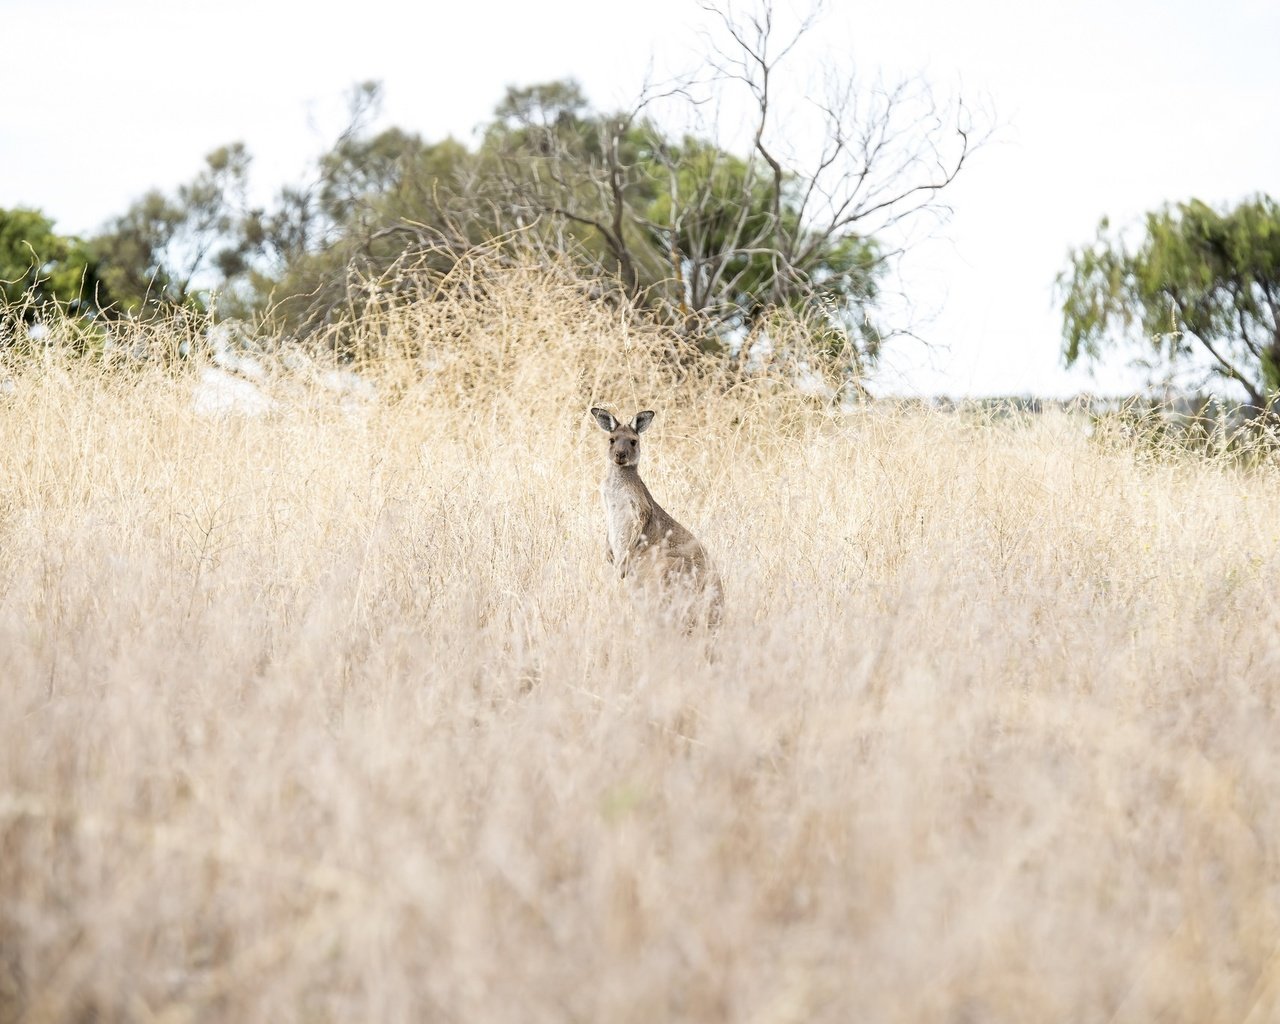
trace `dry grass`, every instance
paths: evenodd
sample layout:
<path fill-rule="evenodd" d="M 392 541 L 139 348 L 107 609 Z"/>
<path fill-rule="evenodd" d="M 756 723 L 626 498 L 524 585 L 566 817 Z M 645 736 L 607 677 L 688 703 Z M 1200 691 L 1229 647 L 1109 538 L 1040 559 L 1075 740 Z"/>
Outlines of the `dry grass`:
<path fill-rule="evenodd" d="M 191 372 L 110 372 L 56 360 L 20 369 L 0 411 L 0 1020 L 329 1021 L 1272 1021 L 1280 1014 L 1280 613 L 1280 472 L 1089 441 L 1067 418 L 994 425 L 956 416 L 821 413 L 776 385 L 725 389 L 709 374 L 674 381 L 655 355 L 666 343 L 530 274 L 508 273 L 440 300 L 373 311 L 369 336 L 409 359 L 383 370 L 378 401 L 356 414 L 296 373 L 267 382 L 278 404 L 267 416 L 206 420 L 193 413 Z M 597 494 L 604 443 L 584 410 L 593 402 L 659 409 L 642 468 L 657 498 L 707 542 L 727 579 L 727 623 L 714 649 L 651 625 L 607 572 Z"/>

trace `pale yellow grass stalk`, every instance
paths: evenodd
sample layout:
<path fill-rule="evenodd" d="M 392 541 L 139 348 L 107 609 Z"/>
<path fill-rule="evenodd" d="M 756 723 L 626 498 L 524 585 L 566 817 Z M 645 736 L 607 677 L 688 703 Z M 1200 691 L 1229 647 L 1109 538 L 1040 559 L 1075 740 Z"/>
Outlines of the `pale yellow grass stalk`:
<path fill-rule="evenodd" d="M 674 376 L 657 357 L 666 341 L 529 274 L 494 275 L 484 294 L 381 311 L 374 330 L 403 357 L 378 376 L 378 400 L 353 409 L 299 373 L 271 377 L 272 413 L 208 420 L 193 412 L 194 370 L 104 372 L 60 359 L 17 367 L 0 426 L 0 1020 L 331 1021 L 1272 1021 L 1280 1014 L 1280 473 L 1087 438 L 1083 421 L 1060 415 L 1000 424 L 962 415 L 829 413 L 770 383 L 727 388 L 712 375 Z M 658 408 L 644 474 L 666 507 L 701 536 L 726 578 L 726 621 L 715 646 L 655 626 L 633 608 L 605 563 L 597 487 L 603 442 L 585 410 L 600 399 Z"/>

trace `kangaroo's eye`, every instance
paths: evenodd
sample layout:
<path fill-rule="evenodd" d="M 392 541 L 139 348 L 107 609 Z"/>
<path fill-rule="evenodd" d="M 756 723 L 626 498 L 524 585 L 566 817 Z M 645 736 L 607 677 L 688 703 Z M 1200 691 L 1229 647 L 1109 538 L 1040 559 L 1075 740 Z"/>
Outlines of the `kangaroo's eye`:
<path fill-rule="evenodd" d="M 629 443 L 632 448 L 635 448 L 637 443 L 635 439 L 631 439 Z"/>

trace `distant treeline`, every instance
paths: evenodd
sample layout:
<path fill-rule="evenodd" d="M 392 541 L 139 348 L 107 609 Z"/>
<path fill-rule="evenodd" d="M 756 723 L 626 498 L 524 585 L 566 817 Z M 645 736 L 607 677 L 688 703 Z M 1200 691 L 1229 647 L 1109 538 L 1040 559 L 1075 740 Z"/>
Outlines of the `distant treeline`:
<path fill-rule="evenodd" d="M 25 301 L 28 320 L 50 301 L 72 312 L 107 318 L 138 315 L 151 307 L 188 306 L 243 317 L 268 317 L 298 337 L 324 328 L 357 307 L 371 288 L 383 294 L 429 270 L 442 275 L 477 246 L 500 247 L 514 260 L 568 266 L 601 299 L 614 298 L 677 330 L 692 346 L 718 348 L 764 327 L 779 309 L 804 318 L 854 374 L 861 371 L 893 328 L 876 321 L 876 302 L 886 265 L 899 255 L 879 242 L 880 229 L 928 210 L 960 171 L 974 141 L 966 109 L 957 103 L 944 111 L 918 82 L 873 90 L 861 106 L 850 95 L 824 111 L 817 139 L 824 144 L 807 165 L 775 148 L 777 75 L 765 25 L 753 35 L 726 17 L 733 41 L 756 70 L 749 81 L 720 68 L 617 111 L 599 112 L 572 79 L 507 90 L 472 147 L 451 138 L 433 142 L 397 127 L 370 131 L 381 93 L 375 82 L 356 87 L 350 97 L 350 123 L 315 163 L 310 181 L 282 188 L 270 206 L 258 209 L 247 202 L 251 155 L 240 142 L 215 149 L 196 178 L 171 192 L 151 190 L 89 240 L 59 237 L 43 212 L 27 210 L 0 211 L 0 273 L 10 305 Z M 729 87 L 743 88 L 754 117 L 744 133 L 751 148 L 739 153 L 710 141 L 717 126 L 674 132 L 664 124 L 695 117 L 704 96 Z M 684 105 L 681 119 L 670 116 L 672 104 Z"/>
<path fill-rule="evenodd" d="M 807 37 L 817 39 L 817 22 L 761 0 L 748 8 L 704 4 L 709 46 L 706 64 L 661 85 L 648 85 L 619 110 L 597 110 L 573 79 L 508 88 L 471 145 L 450 138 L 434 142 L 396 126 L 373 131 L 381 94 L 377 83 L 362 83 L 350 93 L 349 121 L 303 181 L 282 188 L 267 207 L 248 202 L 251 155 L 240 142 L 219 147 L 194 179 L 172 191 L 151 190 L 89 239 L 59 237 L 45 212 L 0 210 L 0 276 L 8 303 L 33 321 L 49 301 L 75 313 L 108 319 L 142 314 L 150 307 L 188 306 L 243 318 L 266 318 L 303 339 L 358 310 L 370 288 L 383 295 L 425 270 L 443 274 L 476 246 L 503 247 L 514 260 L 570 267 L 593 296 L 626 303 L 702 350 L 741 351 L 741 338 L 766 330 L 778 310 L 804 321 L 849 375 L 859 375 L 899 325 L 883 323 L 877 303 L 887 269 L 901 252 L 883 236 L 894 225 L 946 215 L 942 198 L 988 130 L 959 97 L 939 99 L 921 78 L 870 84 L 840 57 L 819 68 L 795 46 Z M 707 119 L 719 110 L 737 111 L 733 126 Z"/>
<path fill-rule="evenodd" d="M 421 293 L 424 275 L 439 282 L 480 246 L 512 261 L 566 270 L 594 299 L 620 304 L 673 331 L 675 360 L 696 351 L 744 360 L 755 342 L 799 324 L 824 372 L 860 379 L 888 339 L 908 329 L 885 315 L 884 288 L 912 221 L 945 218 L 950 187 L 989 130 L 960 97 L 938 99 L 922 79 L 867 85 L 842 61 L 816 70 L 795 46 L 818 25 L 812 17 L 791 23 L 771 0 L 751 6 L 702 5 L 711 25 L 708 63 L 611 111 L 595 109 L 573 79 L 507 89 L 471 145 L 450 138 L 433 142 L 397 127 L 374 129 L 381 91 L 376 83 L 362 83 L 349 94 L 349 121 L 302 181 L 285 187 L 263 208 L 248 202 L 251 154 L 238 142 L 211 151 L 197 176 L 172 191 L 151 190 L 88 239 L 58 235 L 45 211 L 0 209 L 0 293 L 9 327 L 42 319 L 49 309 L 103 323 L 175 308 L 260 321 L 292 339 L 343 345 L 341 326 L 374 297 Z M 1280 203 L 1262 193 L 1221 207 L 1192 198 L 1149 213 L 1140 231 L 1100 224 L 1095 241 L 1070 252 L 1058 283 L 1064 361 L 1096 360 L 1123 343 L 1194 391 L 1211 381 L 1264 410 L 1280 396 Z M 732 126 L 707 121 L 704 111 L 745 111 Z M 826 81 L 821 95 L 805 95 L 808 82 Z"/>

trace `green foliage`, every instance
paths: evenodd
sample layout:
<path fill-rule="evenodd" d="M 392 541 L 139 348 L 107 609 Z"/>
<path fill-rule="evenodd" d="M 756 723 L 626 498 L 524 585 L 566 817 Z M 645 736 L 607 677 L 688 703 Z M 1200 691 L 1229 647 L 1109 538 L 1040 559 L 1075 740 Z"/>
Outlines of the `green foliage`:
<path fill-rule="evenodd" d="M 1221 213 L 1197 199 L 1148 214 L 1143 239 L 1132 252 L 1104 218 L 1094 244 L 1071 254 L 1071 268 L 1058 278 L 1063 307 L 1064 356 L 1069 365 L 1081 357 L 1095 359 L 1116 339 L 1141 340 L 1161 359 L 1172 364 L 1194 355 L 1206 357 L 1215 376 L 1238 383 L 1257 407 L 1266 406 L 1280 395 L 1280 204 L 1262 194 Z"/>
<path fill-rule="evenodd" d="M 772 201 L 768 180 L 759 173 L 755 163 L 727 153 L 699 139 L 686 137 L 679 145 L 663 149 L 663 161 L 669 170 L 661 189 L 650 206 L 648 216 L 656 244 L 670 252 L 672 260 L 689 261 L 696 265 L 717 259 L 716 270 L 734 286 L 723 302 L 739 307 L 749 319 L 776 292 L 771 254 L 753 244 L 769 232 Z M 700 280 L 688 281 L 689 302 L 697 308 L 705 305 L 710 296 L 698 295 Z M 785 209 L 783 230 L 794 229 L 794 214 Z M 685 276 L 679 266 L 672 266 L 677 277 Z"/>
<path fill-rule="evenodd" d="M 633 303 L 696 334 L 705 341 L 755 324 L 770 306 L 810 304 L 823 311 L 827 327 L 851 331 L 871 357 L 878 339 L 864 308 L 873 301 L 882 260 L 873 241 L 848 232 L 826 239 L 807 230 L 789 194 L 776 204 L 769 180 L 755 159 L 741 158 L 694 136 L 671 142 L 654 124 L 631 115 L 592 112 L 578 84 L 568 81 L 508 89 L 474 153 L 452 138 L 433 145 L 396 127 L 368 136 L 353 126 L 317 161 L 318 179 L 311 188 L 282 191 L 277 211 L 262 218 L 262 247 L 270 265 L 254 275 L 256 290 L 294 329 L 303 331 L 328 322 L 360 298 L 350 287 L 354 279 L 395 281 L 394 268 L 410 262 L 442 269 L 476 245 L 507 237 L 551 261 L 569 256 L 589 279 L 618 281 Z"/>
<path fill-rule="evenodd" d="M 805 183 L 794 174 L 776 174 L 755 151 L 744 157 L 693 135 L 674 140 L 639 113 L 594 111 L 576 81 L 567 80 L 508 89 L 474 150 L 450 138 L 434 144 L 399 128 L 367 131 L 381 94 L 376 83 L 363 83 L 350 94 L 350 124 L 316 163 L 314 181 L 283 189 L 268 210 L 250 209 L 245 198 L 250 157 L 239 143 L 212 152 L 197 177 L 171 194 L 149 191 L 90 243 L 90 255 L 119 311 L 134 314 L 149 306 L 177 305 L 206 311 L 216 291 L 220 311 L 271 314 L 297 336 L 345 318 L 371 279 L 381 288 L 414 287 L 412 277 L 397 273 L 406 264 L 445 272 L 479 244 L 508 243 L 548 263 L 571 262 L 594 294 L 624 293 L 631 304 L 680 329 L 694 346 L 721 348 L 768 325 L 769 310 L 784 309 L 817 327 L 834 361 L 858 368 L 876 357 L 880 336 L 871 319 L 884 257 L 875 241 L 844 224 L 819 230 L 805 217 Z"/>
<path fill-rule="evenodd" d="M 522 87 L 508 87 L 504 98 L 495 109 L 495 121 L 489 131 L 527 132 L 534 128 L 545 130 L 566 129 L 573 131 L 581 125 L 588 109 L 588 102 L 578 82 L 574 78 Z"/>
<path fill-rule="evenodd" d="M 53 230 L 53 221 L 38 211 L 18 208 L 0 211 L 0 297 L 8 310 L 21 310 L 28 322 L 38 315 L 41 308 L 53 303 L 72 314 L 92 312 L 104 295 L 96 261 L 84 242 L 75 237 L 58 235 Z"/>
<path fill-rule="evenodd" d="M 179 305 L 204 308 L 214 285 L 226 287 L 249 271 L 251 255 L 262 242 L 263 213 L 248 209 L 245 197 L 250 157 L 240 142 L 211 151 L 201 172 L 169 197 L 156 189 L 147 193 L 89 243 L 118 312 L 136 313 L 148 306 Z"/>
<path fill-rule="evenodd" d="M 267 255 L 266 265 L 252 277 L 260 308 L 270 302 L 276 315 L 301 332 L 325 323 L 352 302 L 351 280 L 380 278 L 407 259 L 446 270 L 450 251 L 463 251 L 491 236 L 474 216 L 455 216 L 459 196 L 475 157 L 453 139 L 430 145 L 415 135 L 393 128 L 367 139 L 345 136 L 318 162 L 319 179 L 310 190 L 285 189 L 276 212 L 265 219 L 263 250 Z"/>
<path fill-rule="evenodd" d="M 850 331 L 862 340 L 864 353 L 874 360 L 879 339 L 869 318 L 883 261 L 875 241 L 850 232 L 829 237 L 807 228 L 791 195 L 794 178 L 784 177 L 784 192 L 774 213 L 773 181 L 762 173 L 758 162 L 735 156 L 701 140 L 686 137 L 679 146 L 662 149 L 662 158 L 670 170 L 647 214 L 657 248 L 669 253 L 674 278 L 683 286 L 685 303 L 697 311 L 712 311 L 728 325 L 757 326 L 769 307 L 789 307 L 796 313 L 810 313 L 815 327 L 834 337 Z M 836 348 L 847 348 L 848 338 L 839 338 Z"/>
<path fill-rule="evenodd" d="M 820 312 L 825 329 L 879 341 L 865 309 L 873 302 L 883 260 L 874 242 L 848 229 L 821 231 L 808 224 L 803 215 L 803 185 L 794 174 L 783 175 L 780 185 L 757 152 L 743 158 L 697 136 L 669 139 L 655 123 L 630 113 L 593 113 L 574 82 L 563 82 L 509 91 L 485 137 L 479 166 L 497 192 L 496 207 L 516 212 L 512 220 L 558 251 L 575 251 L 593 271 L 617 277 L 633 302 L 683 328 L 704 343 L 719 344 L 739 330 L 759 327 L 768 308 L 784 306 Z M 874 359 L 873 346 L 863 352 Z"/>

